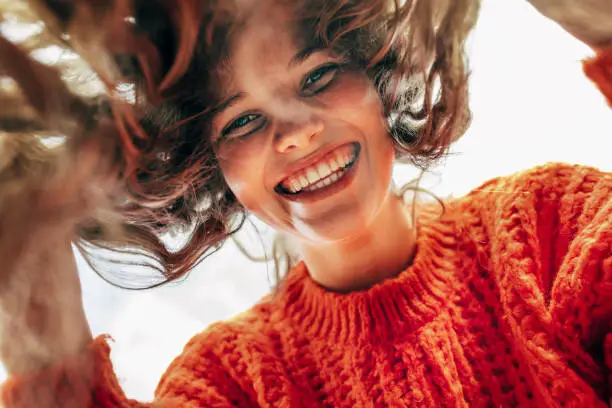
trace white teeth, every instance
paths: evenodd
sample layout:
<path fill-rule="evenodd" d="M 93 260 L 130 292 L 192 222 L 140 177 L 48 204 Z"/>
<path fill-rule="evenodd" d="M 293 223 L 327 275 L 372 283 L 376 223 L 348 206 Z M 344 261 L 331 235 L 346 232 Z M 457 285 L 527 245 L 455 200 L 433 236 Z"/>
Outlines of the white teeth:
<path fill-rule="evenodd" d="M 319 174 L 320 178 L 324 178 L 328 176 L 332 172 L 328 164 L 324 163 L 320 163 L 317 167 L 317 170 Z"/>
<path fill-rule="evenodd" d="M 306 176 L 307 176 L 309 183 L 314 183 L 320 179 L 320 178 L 316 171 L 312 169 L 309 169 L 307 172 Z"/>
<path fill-rule="evenodd" d="M 343 177 L 347 170 L 343 170 L 333 174 L 325 179 L 318 182 L 302 190 L 309 192 L 325 187 L 334 183 Z"/>
<path fill-rule="evenodd" d="M 292 192 L 296 192 L 300 190 L 302 187 L 299 181 L 295 179 L 294 179 L 292 180 L 291 181 L 291 190 Z"/>
<path fill-rule="evenodd" d="M 303 175 L 299 177 L 299 181 L 301 184 L 301 188 L 305 188 L 309 183 L 307 178 Z"/>
<path fill-rule="evenodd" d="M 334 158 L 332 158 L 329 163 L 331 171 L 333 172 L 339 169 L 340 167 L 340 166 Z"/>
<path fill-rule="evenodd" d="M 326 162 L 319 163 L 309 168 L 303 173 L 298 176 L 294 176 L 288 179 L 285 183 L 285 188 L 293 193 L 297 193 L 301 191 L 311 191 L 328 186 L 343 177 L 346 172 L 345 167 L 354 160 L 354 154 L 342 154 L 338 152 Z"/>

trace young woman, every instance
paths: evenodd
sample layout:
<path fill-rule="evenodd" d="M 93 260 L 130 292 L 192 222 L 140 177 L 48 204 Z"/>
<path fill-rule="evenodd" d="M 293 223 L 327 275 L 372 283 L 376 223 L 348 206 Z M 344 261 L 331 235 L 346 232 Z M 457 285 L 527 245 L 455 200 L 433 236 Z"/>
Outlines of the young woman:
<path fill-rule="evenodd" d="M 5 140 L 0 168 L 0 256 L 3 262 L 0 354 L 11 377 L 1 390 L 5 407 L 300 407 L 467 406 L 606 407 L 611 391 L 608 375 L 612 367 L 612 176 L 593 168 L 554 163 L 491 181 L 462 198 L 445 202 L 443 215 L 436 204 L 414 208 L 391 186 L 391 170 L 395 159 L 408 159 L 424 168 L 443 155 L 469 124 L 464 41 L 477 17 L 478 1 L 417 1 L 267 0 L 156 2 L 32 2 L 51 30 L 62 37 L 95 69 L 109 89 L 108 97 L 94 104 L 68 93 L 55 73 L 7 42 L 0 42 L 0 65 L 21 87 L 23 98 L 38 114 L 2 123 L 5 130 L 58 130 L 68 136 L 64 148 L 42 150 L 26 133 Z M 164 374 L 151 404 L 126 399 L 114 374 L 105 337 L 92 338 L 84 316 L 70 242 L 75 242 L 99 271 L 110 251 L 148 256 L 143 265 L 160 270 L 169 281 L 178 278 L 239 228 L 246 212 L 255 215 L 292 240 L 298 263 L 282 278 L 276 291 L 241 316 L 212 326 L 192 339 Z M 572 1 L 532 0 L 535 7 L 593 48 L 598 55 L 585 63 L 585 71 L 612 104 L 612 7 L 608 0 Z M 177 226 L 189 232 L 189 243 L 177 253 L 166 250 L 159 235 Z"/>

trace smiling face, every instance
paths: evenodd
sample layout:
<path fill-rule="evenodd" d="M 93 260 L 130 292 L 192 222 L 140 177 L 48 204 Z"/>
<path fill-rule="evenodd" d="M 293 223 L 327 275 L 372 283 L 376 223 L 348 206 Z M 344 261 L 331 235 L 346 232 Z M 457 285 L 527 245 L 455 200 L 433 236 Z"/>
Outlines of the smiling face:
<path fill-rule="evenodd" d="M 365 73 L 347 64 L 345 60 L 327 50 L 308 48 L 291 28 L 296 26 L 288 11 L 269 2 L 260 2 L 250 11 L 249 18 L 235 39 L 229 61 L 221 73 L 222 104 L 213 119 L 212 139 L 223 175 L 238 200 L 252 213 L 274 228 L 312 242 L 335 241 L 359 235 L 371 223 L 389 196 L 394 152 L 392 141 L 388 134 L 379 96 Z"/>

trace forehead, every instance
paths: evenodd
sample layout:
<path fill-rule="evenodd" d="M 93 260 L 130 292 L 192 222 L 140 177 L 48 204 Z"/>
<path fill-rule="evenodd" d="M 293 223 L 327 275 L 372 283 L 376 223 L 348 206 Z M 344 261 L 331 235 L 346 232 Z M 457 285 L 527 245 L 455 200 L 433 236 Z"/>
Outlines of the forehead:
<path fill-rule="evenodd" d="M 264 0 L 251 5 L 240 10 L 240 23 L 232 36 L 228 58 L 221 68 L 221 78 L 223 82 L 230 80 L 234 81 L 240 77 L 251 73 L 259 75 L 265 72 L 271 74 L 280 71 L 286 71 L 287 65 L 297 52 L 306 47 L 308 41 L 300 35 L 299 22 L 292 13 L 292 8 L 277 1 Z"/>
<path fill-rule="evenodd" d="M 298 28 L 299 22 L 293 15 L 289 7 L 266 1 L 271 6 L 265 7 L 255 7 L 243 24 L 239 32 L 231 54 L 232 60 L 249 59 L 255 56 L 273 63 L 284 58 L 289 53 L 294 52 L 297 48 L 304 45 L 304 39 L 300 37 Z"/>

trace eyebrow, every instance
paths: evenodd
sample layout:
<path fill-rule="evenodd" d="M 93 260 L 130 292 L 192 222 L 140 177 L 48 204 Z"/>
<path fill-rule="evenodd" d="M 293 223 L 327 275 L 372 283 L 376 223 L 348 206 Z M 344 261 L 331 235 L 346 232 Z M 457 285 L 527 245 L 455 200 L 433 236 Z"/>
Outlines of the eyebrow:
<path fill-rule="evenodd" d="M 290 69 L 303 62 L 310 56 L 314 53 L 325 49 L 324 45 L 318 44 L 314 45 L 311 45 L 300 51 L 289 61 L 288 68 Z"/>
<path fill-rule="evenodd" d="M 246 95 L 242 92 L 240 92 L 226 99 L 221 103 L 211 110 L 211 115 L 210 117 L 212 118 L 219 114 L 230 107 L 236 103 Z"/>

